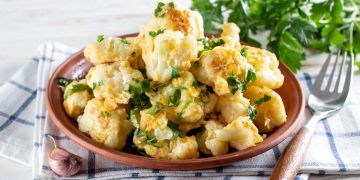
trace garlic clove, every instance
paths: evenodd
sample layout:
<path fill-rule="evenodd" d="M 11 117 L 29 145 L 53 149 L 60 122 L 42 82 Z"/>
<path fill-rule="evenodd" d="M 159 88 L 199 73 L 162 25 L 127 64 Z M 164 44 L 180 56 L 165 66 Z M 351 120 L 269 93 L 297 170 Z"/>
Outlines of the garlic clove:
<path fill-rule="evenodd" d="M 50 152 L 48 158 L 49 165 L 53 172 L 54 171 L 57 175 L 62 176 L 72 176 L 79 172 L 79 171 L 81 167 L 82 158 L 59 148 L 56 148 Z"/>
<path fill-rule="evenodd" d="M 79 172 L 82 162 L 82 158 L 63 149 L 57 147 L 55 140 L 51 135 L 46 135 L 53 141 L 54 145 L 54 149 L 49 153 L 48 158 L 48 162 L 50 167 L 53 172 L 60 176 L 72 176 Z"/>

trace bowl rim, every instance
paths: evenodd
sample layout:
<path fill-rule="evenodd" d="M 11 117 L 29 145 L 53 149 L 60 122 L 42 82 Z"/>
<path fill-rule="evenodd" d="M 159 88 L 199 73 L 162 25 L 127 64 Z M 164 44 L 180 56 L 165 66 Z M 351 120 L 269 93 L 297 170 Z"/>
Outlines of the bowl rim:
<path fill-rule="evenodd" d="M 59 118 L 54 110 L 54 103 L 52 100 L 52 86 L 57 86 L 56 80 L 60 75 L 60 71 L 70 62 L 75 59 L 83 59 L 83 49 L 81 49 L 69 57 L 57 67 L 51 76 L 46 87 L 45 101 L 48 113 L 52 121 L 58 128 L 62 132 L 73 141 L 88 150 L 109 159 L 123 164 L 145 168 L 172 170 L 187 170 L 204 169 L 222 166 L 253 157 L 254 157 L 267 151 L 279 144 L 291 135 L 291 134 L 298 125 L 305 108 L 305 97 L 299 81 L 293 72 L 279 60 L 279 68 L 290 72 L 290 77 L 293 81 L 294 88 L 300 92 L 295 96 L 300 96 L 300 105 L 296 112 L 295 117 L 291 124 L 287 122 L 277 129 L 259 145 L 242 150 L 215 157 L 208 157 L 195 159 L 179 160 L 168 160 L 158 159 L 136 155 L 109 148 L 101 144 L 96 142 L 79 131 L 73 132 L 70 127 Z M 130 37 L 135 36 L 139 33 L 130 33 L 118 37 Z M 285 129 L 282 133 L 276 136 L 272 136 L 272 134 L 276 133 L 280 128 Z"/>

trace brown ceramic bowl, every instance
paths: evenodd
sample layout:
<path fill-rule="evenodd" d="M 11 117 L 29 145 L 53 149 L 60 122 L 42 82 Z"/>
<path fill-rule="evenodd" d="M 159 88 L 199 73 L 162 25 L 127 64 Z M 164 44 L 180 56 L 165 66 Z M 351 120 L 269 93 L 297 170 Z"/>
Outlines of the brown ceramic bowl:
<path fill-rule="evenodd" d="M 123 152 L 109 148 L 93 140 L 88 136 L 78 130 L 76 121 L 67 116 L 62 105 L 62 93 L 57 84 L 57 77 L 63 77 L 74 78 L 80 76 L 84 76 L 91 65 L 85 61 L 82 49 L 80 51 L 71 56 L 56 69 L 49 81 L 46 90 L 46 103 L 49 114 L 52 120 L 60 130 L 72 140 L 87 149 L 97 154 L 120 163 L 139 167 L 160 169 L 175 170 L 190 170 L 217 167 L 229 164 L 256 156 L 272 148 L 280 143 L 288 137 L 294 130 L 300 120 L 300 116 L 303 112 L 305 103 L 304 96 L 299 82 L 295 75 L 281 62 L 279 67 L 285 78 L 283 86 L 276 90 L 282 98 L 285 105 L 287 116 L 287 122 L 278 128 L 271 134 L 259 145 L 239 151 L 216 157 L 207 157 L 198 159 L 180 160 L 163 160 L 141 156 Z M 120 37 L 128 37 L 138 35 L 136 34 L 128 34 Z"/>

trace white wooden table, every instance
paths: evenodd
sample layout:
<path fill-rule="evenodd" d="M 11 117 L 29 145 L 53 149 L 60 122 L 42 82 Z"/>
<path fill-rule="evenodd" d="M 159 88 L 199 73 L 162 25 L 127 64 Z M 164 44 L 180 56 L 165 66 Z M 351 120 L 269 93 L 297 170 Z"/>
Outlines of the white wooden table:
<path fill-rule="evenodd" d="M 138 31 L 139 26 L 147 22 L 156 4 L 150 0 L 109 0 L 105 1 L 97 0 L 64 0 L 60 1 L 50 0 L 0 0 L 0 85 L 6 80 L 34 55 L 37 47 L 40 43 L 47 42 L 60 42 L 71 46 L 80 48 L 90 41 L 94 40 L 98 34 L 104 34 L 108 36 L 129 33 Z M 31 179 L 31 168 L 0 157 L 0 179 Z M 315 57 L 313 59 L 306 62 L 306 65 L 320 64 L 322 61 Z M 355 76 L 355 90 L 360 91 L 360 75 Z M 190 7 L 190 0 L 172 0 L 175 2 L 180 2 Z"/>

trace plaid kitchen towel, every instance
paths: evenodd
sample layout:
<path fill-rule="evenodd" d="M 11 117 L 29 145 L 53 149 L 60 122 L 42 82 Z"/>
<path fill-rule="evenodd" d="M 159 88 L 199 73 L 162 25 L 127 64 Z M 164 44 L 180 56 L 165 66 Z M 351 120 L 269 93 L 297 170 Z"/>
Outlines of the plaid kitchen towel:
<path fill-rule="evenodd" d="M 10 80 L 0 87 L 0 155 L 33 167 L 34 179 L 51 178 L 57 177 L 48 167 L 47 156 L 54 144 L 45 136 L 49 134 L 56 139 L 59 146 L 82 157 L 84 161 L 80 171 L 74 178 L 78 179 L 89 178 L 103 179 L 114 178 L 137 178 L 160 179 L 186 178 L 237 179 L 267 179 L 280 155 L 288 143 L 290 138 L 274 148 L 256 157 L 220 168 L 192 171 L 169 171 L 153 169 L 146 169 L 119 164 L 88 151 L 70 140 L 56 128 L 47 115 L 44 100 L 45 87 L 50 76 L 56 67 L 76 50 L 60 44 L 47 43 L 40 46 L 37 55 L 20 69 Z M 301 173 L 295 178 L 300 179 L 307 179 L 310 173 L 321 175 L 352 174 L 360 174 L 360 117 L 354 114 L 360 110 L 360 103 L 356 101 L 355 94 L 350 94 L 349 100 L 346 106 L 336 115 L 319 123 L 302 167 Z M 315 72 L 304 69 L 298 76 L 307 95 L 315 77 Z M 308 111 L 305 116 L 311 116 Z"/>

